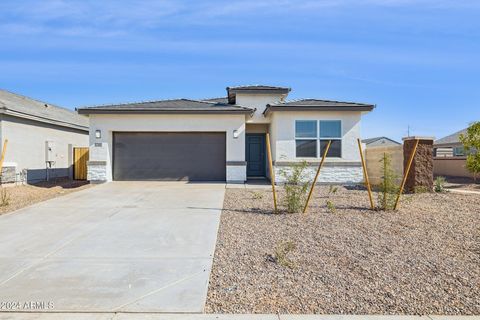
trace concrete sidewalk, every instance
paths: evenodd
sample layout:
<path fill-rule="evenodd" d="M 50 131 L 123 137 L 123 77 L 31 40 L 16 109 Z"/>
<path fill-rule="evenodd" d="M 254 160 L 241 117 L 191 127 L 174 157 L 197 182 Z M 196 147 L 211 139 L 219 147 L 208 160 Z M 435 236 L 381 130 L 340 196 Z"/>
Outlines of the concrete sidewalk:
<path fill-rule="evenodd" d="M 430 315 L 426 316 L 380 315 L 284 315 L 266 314 L 268 315 L 252 314 L 165 314 L 143 313 L 12 313 L 7 312 L 5 313 L 0 313 L 0 320 L 15 320 L 19 319 L 26 320 L 84 320 L 90 319 L 99 320 L 469 320 L 480 319 L 480 316 L 436 316 Z"/>

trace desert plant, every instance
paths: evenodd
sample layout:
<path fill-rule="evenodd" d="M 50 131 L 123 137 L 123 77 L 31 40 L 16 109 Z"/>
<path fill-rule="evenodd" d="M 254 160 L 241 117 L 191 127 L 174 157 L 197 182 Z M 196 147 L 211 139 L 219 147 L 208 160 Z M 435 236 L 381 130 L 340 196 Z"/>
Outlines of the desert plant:
<path fill-rule="evenodd" d="M 253 199 L 258 200 L 264 199 L 263 198 L 263 193 L 258 191 L 253 191 L 252 193 L 251 191 Z"/>
<path fill-rule="evenodd" d="M 336 194 L 338 190 L 338 187 L 333 185 L 331 185 L 330 184 L 328 193 L 331 194 Z"/>
<path fill-rule="evenodd" d="M 285 195 L 283 202 L 286 208 L 288 213 L 292 213 L 301 212 L 305 204 L 309 184 L 305 177 L 305 172 L 308 165 L 306 161 L 302 161 L 301 163 L 297 163 L 291 166 L 289 170 L 281 170 L 280 173 L 284 181 L 284 185 Z"/>
<path fill-rule="evenodd" d="M 462 143 L 467 154 L 466 167 L 474 176 L 474 181 L 476 182 L 477 175 L 480 173 L 480 120 L 471 124 L 467 129 L 466 135 L 462 134 L 458 137 Z"/>
<path fill-rule="evenodd" d="M 446 180 L 445 177 L 439 176 L 435 178 L 434 185 L 434 191 L 438 193 L 444 192 L 445 190 L 445 184 Z"/>
<path fill-rule="evenodd" d="M 0 205 L 1 207 L 8 206 L 10 202 L 10 196 L 6 188 L 2 187 L 0 187 Z"/>
<path fill-rule="evenodd" d="M 297 248 L 294 242 L 290 241 L 283 241 L 279 243 L 278 243 L 275 249 L 275 251 L 273 257 L 274 261 L 281 266 L 293 269 L 295 266 L 294 262 L 288 257 L 289 253 L 290 253 Z"/>
<path fill-rule="evenodd" d="M 385 152 L 381 160 L 380 160 L 382 172 L 381 182 L 379 186 L 378 203 L 379 201 L 378 208 L 381 210 L 390 210 L 394 209 L 395 204 L 396 196 L 399 190 L 399 187 L 397 183 L 398 177 L 392 168 L 391 160 L 391 156 Z"/>
<path fill-rule="evenodd" d="M 335 213 L 336 211 L 336 207 L 332 200 L 327 200 L 326 202 L 327 208 L 331 213 Z"/>

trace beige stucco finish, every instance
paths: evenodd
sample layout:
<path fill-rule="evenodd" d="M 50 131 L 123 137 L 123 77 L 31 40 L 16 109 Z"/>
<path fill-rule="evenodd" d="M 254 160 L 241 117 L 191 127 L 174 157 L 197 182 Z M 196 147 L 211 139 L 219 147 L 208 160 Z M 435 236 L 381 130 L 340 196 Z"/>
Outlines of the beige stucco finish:
<path fill-rule="evenodd" d="M 90 161 L 107 161 L 107 181 L 112 181 L 112 160 L 113 132 L 213 132 L 226 132 L 226 161 L 236 161 L 241 162 L 245 161 L 245 115 L 241 114 L 235 115 L 214 115 L 210 114 L 194 115 L 183 114 L 131 115 L 115 115 L 95 114 L 90 116 Z M 95 130 L 101 130 L 102 134 L 101 139 L 95 138 Z M 234 139 L 234 131 L 238 132 L 238 137 Z"/>
<path fill-rule="evenodd" d="M 8 144 L 5 156 L 5 163 L 16 163 L 18 173 L 24 169 L 28 169 L 29 181 L 33 181 L 44 180 L 45 176 L 46 161 L 46 149 L 45 145 L 46 141 L 53 141 L 54 145 L 54 163 L 52 168 L 57 169 L 56 174 L 63 176 L 68 176 L 73 162 L 72 147 L 84 147 L 88 146 L 88 136 L 87 132 L 67 128 L 9 116 L 1 116 L 1 142 L 8 138 Z"/>

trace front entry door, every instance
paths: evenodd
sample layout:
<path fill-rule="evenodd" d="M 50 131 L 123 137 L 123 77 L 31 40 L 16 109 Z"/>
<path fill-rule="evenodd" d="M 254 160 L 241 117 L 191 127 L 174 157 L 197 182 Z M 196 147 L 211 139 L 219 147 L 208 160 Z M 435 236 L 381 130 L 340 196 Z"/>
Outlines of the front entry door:
<path fill-rule="evenodd" d="M 247 176 L 252 177 L 261 177 L 265 176 L 265 165 L 266 161 L 265 156 L 265 134 L 246 134 L 246 150 L 247 172 Z"/>

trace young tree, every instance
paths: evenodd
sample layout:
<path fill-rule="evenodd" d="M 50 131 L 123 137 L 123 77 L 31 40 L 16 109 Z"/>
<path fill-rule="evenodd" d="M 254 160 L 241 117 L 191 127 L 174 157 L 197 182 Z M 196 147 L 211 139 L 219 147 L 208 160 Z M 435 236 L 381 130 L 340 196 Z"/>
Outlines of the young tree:
<path fill-rule="evenodd" d="M 461 134 L 459 138 L 462 143 L 467 154 L 466 166 L 469 171 L 473 173 L 475 182 L 477 176 L 480 172 L 480 121 L 476 121 L 470 125 L 467 129 L 467 135 Z"/>

